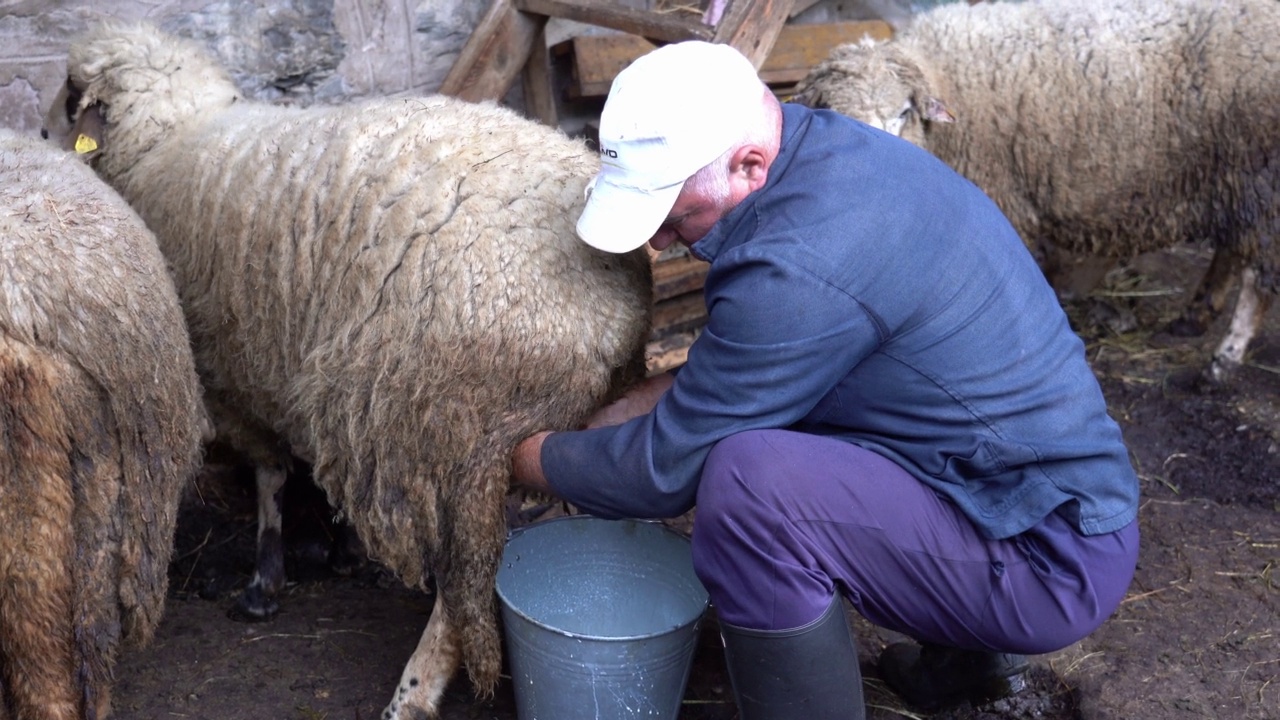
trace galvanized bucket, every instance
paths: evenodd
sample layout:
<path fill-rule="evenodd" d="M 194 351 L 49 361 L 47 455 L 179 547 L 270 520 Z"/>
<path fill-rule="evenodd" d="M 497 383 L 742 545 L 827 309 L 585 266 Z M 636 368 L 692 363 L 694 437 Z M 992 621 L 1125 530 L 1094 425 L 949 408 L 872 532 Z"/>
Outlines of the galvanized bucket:
<path fill-rule="evenodd" d="M 708 605 L 708 595 L 693 571 L 689 540 L 658 523 L 627 520 L 613 521 L 582 515 L 553 519 L 517 530 L 507 542 L 496 581 L 519 720 L 624 720 L 630 718 L 677 719 L 690 670 L 700 621 Z"/>

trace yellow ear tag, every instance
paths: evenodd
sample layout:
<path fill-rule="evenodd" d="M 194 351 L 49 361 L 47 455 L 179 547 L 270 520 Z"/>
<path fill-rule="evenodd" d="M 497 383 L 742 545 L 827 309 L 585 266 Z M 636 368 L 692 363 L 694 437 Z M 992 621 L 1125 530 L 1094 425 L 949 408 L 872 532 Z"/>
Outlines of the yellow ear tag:
<path fill-rule="evenodd" d="M 98 143 L 91 137 L 81 133 L 76 140 L 74 145 L 75 151 L 79 154 L 85 154 L 90 153 L 98 149 Z"/>

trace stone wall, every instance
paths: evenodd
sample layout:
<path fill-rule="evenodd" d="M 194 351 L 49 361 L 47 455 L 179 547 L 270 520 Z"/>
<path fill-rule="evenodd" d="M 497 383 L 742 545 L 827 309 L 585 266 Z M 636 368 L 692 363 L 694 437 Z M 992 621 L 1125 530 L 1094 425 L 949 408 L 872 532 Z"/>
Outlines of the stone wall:
<path fill-rule="evenodd" d="M 0 15 L 0 125 L 28 132 L 38 131 L 45 108 L 65 78 L 65 53 L 68 41 L 94 17 L 147 18 L 175 33 L 205 41 L 219 56 L 248 96 L 275 101 L 308 104 L 376 94 L 425 93 L 437 89 L 487 5 L 483 0 L 71 0 L 20 0 L 3 4 Z"/>
<path fill-rule="evenodd" d="M 437 89 L 475 26 L 489 5 L 488 0 L 5 0 L 0 3 L 0 125 L 37 134 L 46 108 L 65 78 L 65 53 L 69 40 L 94 17 L 148 18 L 171 32 L 205 41 L 219 56 L 248 96 L 283 103 L 332 102 L 375 94 L 428 93 Z M 797 21 L 822 22 L 834 19 L 901 18 L 911 0 L 826 0 L 809 9 Z M 559 20 L 547 28 L 551 44 L 574 33 L 596 30 Z M 616 0 L 631 7 L 649 7 L 674 0 Z M 504 102 L 522 110 L 518 84 Z M 696 0 L 686 0 L 680 5 L 697 5 Z"/>

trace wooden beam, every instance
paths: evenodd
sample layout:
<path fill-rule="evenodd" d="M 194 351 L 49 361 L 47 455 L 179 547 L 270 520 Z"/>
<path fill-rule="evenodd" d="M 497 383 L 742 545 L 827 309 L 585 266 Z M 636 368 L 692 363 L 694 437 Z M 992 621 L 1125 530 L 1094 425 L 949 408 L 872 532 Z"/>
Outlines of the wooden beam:
<path fill-rule="evenodd" d="M 493 0 L 486 14 L 477 25 L 439 89 L 440 93 L 475 102 L 500 99 L 508 90 L 528 59 L 536 37 L 540 36 L 548 17 L 519 12 L 510 0 Z"/>
<path fill-rule="evenodd" d="M 760 70 L 760 78 L 772 86 L 795 84 L 825 58 L 836 45 L 855 42 L 867 36 L 883 40 L 893 36 L 893 28 L 886 22 L 874 20 L 784 26 Z M 654 44 L 638 36 L 616 34 L 599 36 L 579 36 L 559 44 L 553 49 L 557 52 L 572 52 L 570 95 L 574 97 L 597 97 L 607 95 L 614 77 L 635 59 L 655 48 Z"/>
<path fill-rule="evenodd" d="M 685 40 L 712 40 L 715 30 L 697 19 L 634 9 L 601 0 L 514 0 L 516 8 L 525 12 L 572 20 L 628 33 L 661 42 L 677 42 Z"/>
<path fill-rule="evenodd" d="M 789 15 L 792 19 L 822 1 L 820 0 L 793 0 L 793 6 L 790 11 Z"/>
<path fill-rule="evenodd" d="M 526 114 L 551 127 L 559 127 L 558 111 L 553 89 L 553 75 L 544 25 L 535 37 L 530 54 L 523 71 L 523 85 Z"/>
<path fill-rule="evenodd" d="M 741 52 L 758 68 L 765 61 L 790 13 L 794 0 L 733 0 L 717 25 L 712 41 L 733 46 Z"/>

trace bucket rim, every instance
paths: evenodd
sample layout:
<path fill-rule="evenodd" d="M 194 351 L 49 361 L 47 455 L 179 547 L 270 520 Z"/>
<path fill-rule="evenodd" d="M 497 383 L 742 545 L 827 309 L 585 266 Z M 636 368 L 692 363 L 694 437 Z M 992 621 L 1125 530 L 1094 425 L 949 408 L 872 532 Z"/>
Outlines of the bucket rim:
<path fill-rule="evenodd" d="M 501 610 L 510 611 L 525 621 L 541 629 L 567 638 L 600 642 L 632 642 L 656 638 L 686 630 L 702 621 L 710 605 L 710 598 L 704 587 L 699 611 L 685 622 L 660 631 L 642 634 L 623 636 L 619 635 L 607 636 L 574 632 L 555 627 L 533 617 L 516 606 L 502 589 L 501 585 L 495 581 L 495 591 L 501 601 Z M 531 529 L 565 521 L 631 522 L 642 525 L 655 526 L 663 532 L 688 542 L 688 537 L 655 520 L 624 518 L 615 520 L 582 514 L 578 515 L 562 516 L 537 522 L 508 532 L 508 543 L 519 535 Z"/>
<path fill-rule="evenodd" d="M 631 518 L 619 518 L 613 519 L 585 513 L 571 515 L 563 515 L 533 522 L 527 525 L 508 530 L 506 542 L 510 542 L 520 535 L 528 531 L 553 524 L 571 522 L 593 522 L 605 524 L 622 523 L 631 523 L 659 528 L 664 532 L 687 541 L 690 539 L 684 535 L 674 530 L 659 520 L 655 519 Z"/>

